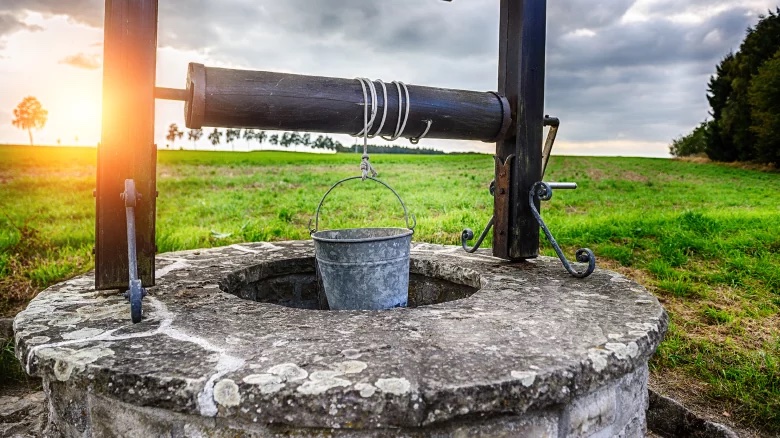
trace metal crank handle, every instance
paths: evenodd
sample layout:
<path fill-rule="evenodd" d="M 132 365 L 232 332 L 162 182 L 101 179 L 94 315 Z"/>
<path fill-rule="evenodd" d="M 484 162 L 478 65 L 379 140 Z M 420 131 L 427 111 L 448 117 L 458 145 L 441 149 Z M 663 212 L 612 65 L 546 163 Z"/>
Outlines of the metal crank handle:
<path fill-rule="evenodd" d="M 131 309 L 131 319 L 133 323 L 139 323 L 142 319 L 142 299 L 146 295 L 146 291 L 138 277 L 137 264 L 136 237 L 135 212 L 135 208 L 142 195 L 136 191 L 134 180 L 130 179 L 125 179 L 125 191 L 119 195 L 125 203 L 128 247 L 128 267 L 129 287 L 124 296 L 130 301 Z"/>

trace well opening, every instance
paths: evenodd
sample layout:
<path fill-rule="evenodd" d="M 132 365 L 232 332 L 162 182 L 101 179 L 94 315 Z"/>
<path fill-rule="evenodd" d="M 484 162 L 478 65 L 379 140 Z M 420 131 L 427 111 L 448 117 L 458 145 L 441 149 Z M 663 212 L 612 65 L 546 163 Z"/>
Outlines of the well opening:
<path fill-rule="evenodd" d="M 286 307 L 314 310 L 329 310 L 328 303 L 317 277 L 314 257 L 299 258 L 264 262 L 230 273 L 218 283 L 221 290 L 247 300 L 278 305 Z M 459 300 L 470 297 L 480 289 L 480 276 L 478 272 L 448 264 L 412 257 L 410 261 L 410 270 L 408 307 L 413 308 Z"/>

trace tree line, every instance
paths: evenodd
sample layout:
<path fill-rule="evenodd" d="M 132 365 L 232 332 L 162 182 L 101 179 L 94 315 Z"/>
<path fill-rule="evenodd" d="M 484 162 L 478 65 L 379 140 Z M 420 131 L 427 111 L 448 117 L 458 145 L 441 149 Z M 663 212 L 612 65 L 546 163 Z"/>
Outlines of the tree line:
<path fill-rule="evenodd" d="M 757 24 L 749 29 L 737 52 L 728 54 L 718 65 L 708 84 L 707 98 L 710 106 L 710 119 L 704 121 L 688 135 L 675 139 L 670 147 L 671 155 L 684 156 L 704 153 L 714 161 L 750 161 L 780 166 L 780 7 L 766 15 L 760 16 Z"/>
<path fill-rule="evenodd" d="M 223 129 L 214 128 L 206 134 L 203 129 L 189 129 L 186 133 L 188 139 L 196 149 L 196 144 L 204 135 L 214 148 L 222 144 L 223 139 L 230 146 L 231 150 L 235 150 L 234 142 L 239 139 L 243 139 L 250 143 L 255 141 L 260 145 L 266 142 L 271 145 L 285 147 L 300 146 L 343 153 L 357 151 L 362 153 L 362 144 L 355 147 L 346 146 L 326 135 L 319 135 L 315 138 L 309 133 L 288 132 L 269 134 L 264 130 L 231 128 Z M 405 154 L 444 154 L 443 151 L 427 148 L 414 148 L 395 145 L 388 146 L 368 144 L 368 153 Z M 184 138 L 185 132 L 181 130 L 176 123 L 170 123 L 166 137 L 171 147 L 175 147 L 176 140 Z"/>

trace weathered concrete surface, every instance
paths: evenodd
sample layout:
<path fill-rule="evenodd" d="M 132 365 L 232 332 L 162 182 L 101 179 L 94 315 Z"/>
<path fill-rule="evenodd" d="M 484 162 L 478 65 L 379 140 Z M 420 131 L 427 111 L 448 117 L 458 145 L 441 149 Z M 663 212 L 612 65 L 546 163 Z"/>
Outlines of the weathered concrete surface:
<path fill-rule="evenodd" d="M 187 427 L 226 427 L 253 436 L 269 436 L 272 432 L 314 436 L 337 429 L 379 436 L 404 431 L 445 436 L 454 435 L 459 426 L 476 435 L 499 436 L 483 427 L 505 428 L 507 436 L 642 436 L 645 428 L 647 361 L 666 331 L 667 317 L 657 300 L 638 285 L 611 271 L 598 270 L 585 281 L 569 277 L 555 259 L 542 258 L 531 262 L 512 264 L 488 256 L 486 252 L 470 255 L 451 247 L 422 244 L 412 248 L 412 273 L 428 275 L 481 288 L 469 298 L 417 308 L 380 311 L 324 311 L 297 309 L 244 300 L 221 291 L 263 278 L 265 262 L 314 257 L 310 241 L 250 244 L 158 256 L 158 284 L 144 301 L 146 319 L 136 326 L 129 323 L 129 305 L 118 294 L 95 292 L 90 274 L 44 290 L 15 320 L 17 354 L 29 373 L 42 376 L 51 401 L 50 419 L 52 434 L 105 436 L 106 420 L 116 415 L 149 412 L 149 421 L 182 426 L 174 435 L 185 436 Z"/>
<path fill-rule="evenodd" d="M 34 392 L 14 396 L 0 396 L 0 436 L 5 437 L 37 437 L 41 435 L 47 422 L 47 412 L 44 393 L 39 390 Z"/>

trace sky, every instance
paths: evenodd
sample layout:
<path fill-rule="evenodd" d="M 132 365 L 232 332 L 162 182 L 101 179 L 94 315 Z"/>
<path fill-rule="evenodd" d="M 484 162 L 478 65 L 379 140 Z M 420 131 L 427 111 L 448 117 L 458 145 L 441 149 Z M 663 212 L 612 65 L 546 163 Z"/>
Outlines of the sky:
<path fill-rule="evenodd" d="M 497 89 L 499 0 L 250 0 L 160 0 L 159 12 L 157 86 L 184 88 L 188 62 L 197 62 L 212 66 L 351 78 L 360 76 L 419 85 L 488 91 Z M 546 113 L 562 119 L 554 153 L 572 155 L 667 156 L 670 140 L 687 133 L 707 117 L 706 85 L 717 63 L 729 52 L 737 49 L 748 27 L 756 23 L 759 15 L 778 6 L 778 0 L 549 0 L 548 5 Z M 12 126 L 13 108 L 26 96 L 36 96 L 50 113 L 45 129 L 34 131 L 36 144 L 96 145 L 100 138 L 103 0 L 1 0 L 0 11 L 0 143 L 28 143 L 27 133 Z M 162 146 L 168 125 L 174 122 L 183 127 L 183 103 L 158 101 L 156 108 L 156 140 Z M 493 152 L 494 144 L 423 139 L 419 146 L 456 151 Z M 348 135 L 336 137 L 345 144 L 355 143 Z M 205 137 L 199 147 L 206 148 Z"/>

